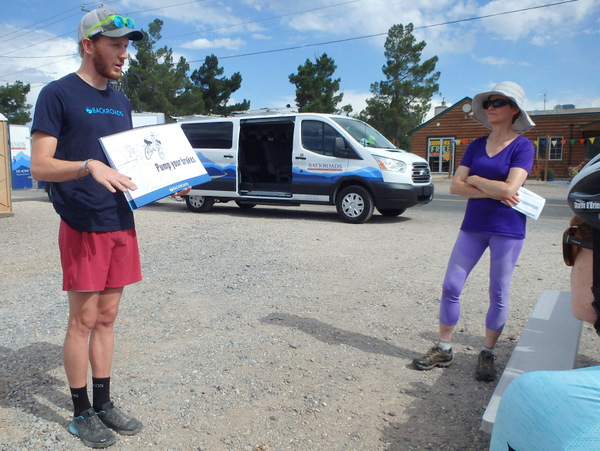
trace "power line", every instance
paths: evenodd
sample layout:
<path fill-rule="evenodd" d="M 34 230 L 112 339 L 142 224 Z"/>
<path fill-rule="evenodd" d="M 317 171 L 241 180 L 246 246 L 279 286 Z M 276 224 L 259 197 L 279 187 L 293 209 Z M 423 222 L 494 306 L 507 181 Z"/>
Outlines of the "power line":
<path fill-rule="evenodd" d="M 21 32 L 22 31 L 24 32 L 21 34 L 8 39 L 2 40 L 1 39 L 0 44 L 2 44 L 6 42 L 23 37 L 23 36 L 32 32 L 26 28 L 22 28 L 22 29 L 14 31 L 8 34 L 3 36 L 4 37 Z M 67 19 L 78 15 L 80 13 L 74 13 L 74 14 L 47 24 L 34 30 L 34 31 L 38 31 L 49 26 L 63 21 Z"/>
<path fill-rule="evenodd" d="M 212 28 L 178 35 L 170 36 L 163 39 L 170 39 L 182 37 L 197 34 L 205 33 L 230 28 L 262 22 L 278 19 L 295 15 L 304 14 L 310 12 L 314 12 L 320 10 L 336 7 L 358 2 L 365 1 L 363 0 L 352 0 L 344 2 L 300 11 L 298 11 L 275 16 L 237 23 L 236 24 L 226 25 L 220 27 Z"/>
<path fill-rule="evenodd" d="M 50 64 L 45 64 L 35 67 L 26 69 L 1 76 L 0 77 L 10 77 L 16 74 L 17 74 L 30 71 L 41 68 L 42 67 L 48 66 Z M 66 58 L 62 60 L 58 60 L 52 63 L 59 63 L 61 62 L 70 60 L 72 58 Z"/>
<path fill-rule="evenodd" d="M 217 57 L 219 60 L 273 53 L 326 45 L 335 44 L 365 39 L 387 35 L 387 32 L 373 34 L 322 42 L 321 43 L 305 44 L 291 47 L 254 52 L 236 55 L 224 56 Z M 483 19 L 533 10 L 572 3 L 580 0 L 565 0 L 559 2 L 514 10 L 490 14 L 463 19 L 459 19 L 435 24 L 414 27 L 414 30 L 431 28 Z M 199 62 L 203 60 L 190 60 L 189 63 Z"/>
<path fill-rule="evenodd" d="M 365 39 L 387 35 L 389 32 L 382 32 L 373 34 L 316 43 L 299 45 L 290 47 L 253 52 L 235 55 L 223 56 L 218 57 L 219 60 L 266 54 L 295 50 L 312 47 L 322 46 Z M 484 19 L 550 7 L 558 6 L 579 1 L 580 0 L 564 0 L 558 2 L 519 9 L 461 19 L 434 24 L 414 27 L 415 30 L 420 29 L 424 29 Z M 351 0 L 336 5 L 332 5 L 283 15 L 270 18 L 264 18 L 233 25 L 226 26 L 202 31 L 205 32 L 269 20 L 297 14 L 302 14 L 316 10 L 357 2 L 363 0 Z M 181 4 L 175 4 L 159 8 L 155 8 L 148 11 L 173 7 L 183 5 Z M 19 50 L 15 50 L 2 55 L 0 57 L 13 58 L 27 58 L 25 57 L 6 57 L 8 53 L 13 53 Z M 200 2 L 206 0 L 195 0 L 182 3 L 186 4 Z M 45 65 L 34 68 L 28 69 L 16 73 L 20 73 L 29 70 L 37 69 Z M 198 60 L 190 60 L 189 63 L 204 61 L 200 59 Z M 15 73 L 7 74 L 1 77 L 9 77 Z M 65 35 L 61 35 L 52 39 L 56 39 Z M 23 49 L 31 47 L 38 44 L 34 44 Z M 173 36 L 178 37 L 185 35 Z"/>
<path fill-rule="evenodd" d="M 228 28 L 237 27 L 241 25 L 249 25 L 247 24 L 262 22 L 288 16 L 300 14 L 304 14 L 308 12 L 316 11 L 321 9 L 330 8 L 356 2 L 365 1 L 363 0 L 352 0 L 341 3 L 337 3 L 332 5 L 300 11 L 279 16 L 269 17 L 232 25 L 227 25 L 220 27 L 195 32 L 186 34 L 198 34 Z M 175 3 L 170 5 L 136 11 L 126 13 L 129 14 L 135 14 L 148 12 L 162 9 L 173 8 L 179 6 L 187 5 L 191 3 L 200 3 L 207 0 L 192 0 L 181 3 Z M 33 47 L 71 34 L 71 32 L 45 40 L 41 42 L 37 42 L 22 48 L 13 50 L 3 54 L 0 57 L 11 58 L 15 58 L 17 57 L 7 56 L 13 53 Z M 170 39 L 187 35 L 185 34 L 183 35 L 166 37 L 161 39 Z M 38 30 L 30 30 L 34 32 Z M 118 2 L 122 0 L 115 0 Z"/>

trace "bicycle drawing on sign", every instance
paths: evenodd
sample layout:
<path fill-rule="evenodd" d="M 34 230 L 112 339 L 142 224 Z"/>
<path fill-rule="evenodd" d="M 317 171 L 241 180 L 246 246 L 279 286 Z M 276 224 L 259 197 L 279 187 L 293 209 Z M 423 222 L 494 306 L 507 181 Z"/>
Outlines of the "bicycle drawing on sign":
<path fill-rule="evenodd" d="M 152 131 L 149 137 L 144 138 L 145 145 L 145 158 L 150 159 L 154 152 L 158 152 L 159 157 L 164 160 L 165 154 L 163 148 L 162 150 L 161 142 Z"/>

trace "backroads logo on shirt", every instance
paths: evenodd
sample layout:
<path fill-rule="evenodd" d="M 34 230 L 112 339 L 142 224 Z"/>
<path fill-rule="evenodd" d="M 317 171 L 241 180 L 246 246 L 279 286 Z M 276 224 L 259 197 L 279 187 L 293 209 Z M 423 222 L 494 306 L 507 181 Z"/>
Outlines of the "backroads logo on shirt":
<path fill-rule="evenodd" d="M 124 115 L 123 111 L 109 108 L 104 108 L 86 107 L 86 112 L 91 115 L 94 114 L 114 115 L 124 117 Z"/>

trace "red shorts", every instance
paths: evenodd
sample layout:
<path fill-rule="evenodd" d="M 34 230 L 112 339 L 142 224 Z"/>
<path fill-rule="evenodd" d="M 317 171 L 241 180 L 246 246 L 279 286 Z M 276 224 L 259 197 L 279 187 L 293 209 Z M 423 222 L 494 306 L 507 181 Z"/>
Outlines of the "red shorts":
<path fill-rule="evenodd" d="M 90 232 L 79 232 L 61 221 L 59 231 L 59 245 L 63 275 L 63 291 L 102 291 L 108 288 L 117 288 L 138 282 L 142 279 L 140 258 L 136 232 L 133 228 L 128 230 L 98 233 Z"/>

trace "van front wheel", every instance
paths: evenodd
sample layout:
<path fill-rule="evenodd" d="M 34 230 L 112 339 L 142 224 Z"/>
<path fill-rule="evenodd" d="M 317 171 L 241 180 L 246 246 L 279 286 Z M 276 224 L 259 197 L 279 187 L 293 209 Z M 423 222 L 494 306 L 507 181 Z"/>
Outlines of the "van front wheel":
<path fill-rule="evenodd" d="M 384 216 L 389 217 L 396 217 L 400 215 L 406 211 L 406 209 L 380 209 L 378 208 L 379 213 Z"/>
<path fill-rule="evenodd" d="M 198 213 L 207 212 L 212 208 L 215 201 L 214 198 L 210 197 L 191 195 L 185 196 L 186 205 L 190 211 Z"/>
<path fill-rule="evenodd" d="M 372 196 L 368 190 L 360 186 L 349 186 L 341 191 L 337 197 L 336 204 L 338 215 L 345 221 L 351 223 L 358 224 L 367 222 L 372 217 L 374 210 L 374 204 Z"/>

